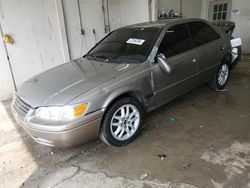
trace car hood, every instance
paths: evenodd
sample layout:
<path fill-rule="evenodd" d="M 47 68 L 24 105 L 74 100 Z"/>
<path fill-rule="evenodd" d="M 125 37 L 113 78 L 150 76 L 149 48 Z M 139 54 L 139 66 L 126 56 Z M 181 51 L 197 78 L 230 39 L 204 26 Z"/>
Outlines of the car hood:
<path fill-rule="evenodd" d="M 127 64 L 109 63 L 105 63 L 88 60 L 85 58 L 83 58 L 78 60 L 72 61 L 49 70 L 34 77 L 24 82 L 18 90 L 17 94 L 22 100 L 30 105 L 34 108 L 42 106 L 63 105 L 67 104 L 73 99 L 78 96 L 94 88 L 131 70 L 135 68 L 139 64 Z"/>

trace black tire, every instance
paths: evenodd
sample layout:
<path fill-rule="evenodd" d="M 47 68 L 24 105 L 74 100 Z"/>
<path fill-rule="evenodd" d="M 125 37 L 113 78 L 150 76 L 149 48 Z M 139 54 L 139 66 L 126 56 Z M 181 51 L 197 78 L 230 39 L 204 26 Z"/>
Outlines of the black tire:
<path fill-rule="evenodd" d="M 114 146 L 123 146 L 128 144 L 136 138 L 140 132 L 142 127 L 142 122 L 144 114 L 144 111 L 139 102 L 135 99 L 131 97 L 126 97 L 118 100 L 108 108 L 103 118 L 100 133 L 100 137 L 106 144 Z M 130 138 L 123 140 L 122 141 L 115 138 L 111 132 L 111 123 L 113 116 L 117 113 L 120 108 L 124 106 L 125 105 L 131 105 L 137 108 L 139 113 L 139 117 L 141 118 L 138 118 L 139 122 L 139 124 L 136 130 L 131 136 Z"/>
<path fill-rule="evenodd" d="M 230 73 L 230 67 L 229 63 L 225 62 L 224 62 L 221 64 L 220 65 L 213 79 L 213 81 L 212 79 L 209 83 L 209 86 L 214 90 L 223 90 L 225 87 L 229 79 Z M 228 75 L 226 80 L 225 83 L 221 84 L 219 83 L 219 79 L 220 71 L 221 71 L 223 66 L 226 66 L 228 71 Z"/>

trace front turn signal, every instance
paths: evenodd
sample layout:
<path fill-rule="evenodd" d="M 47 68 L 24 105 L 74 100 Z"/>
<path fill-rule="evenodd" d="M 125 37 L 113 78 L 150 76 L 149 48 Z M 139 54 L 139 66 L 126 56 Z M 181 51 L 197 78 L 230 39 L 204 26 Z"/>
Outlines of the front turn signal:
<path fill-rule="evenodd" d="M 81 104 L 75 107 L 74 110 L 74 117 L 77 117 L 85 115 L 86 111 L 87 111 L 88 105 L 87 103 L 82 103 L 84 104 Z"/>

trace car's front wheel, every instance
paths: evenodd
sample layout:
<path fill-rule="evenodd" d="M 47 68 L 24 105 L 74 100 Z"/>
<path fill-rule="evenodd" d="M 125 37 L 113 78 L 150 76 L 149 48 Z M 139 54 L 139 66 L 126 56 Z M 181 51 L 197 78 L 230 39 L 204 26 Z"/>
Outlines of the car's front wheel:
<path fill-rule="evenodd" d="M 110 145 L 117 146 L 121 146 L 126 145 L 136 138 L 136 137 L 139 133 L 141 129 L 142 123 L 143 114 L 143 110 L 139 102 L 135 99 L 131 97 L 127 97 L 121 99 L 117 101 L 110 107 L 109 108 L 105 114 L 102 124 L 100 135 L 100 138 L 106 143 Z"/>
<path fill-rule="evenodd" d="M 212 89 L 219 90 L 223 90 L 225 87 L 227 83 L 229 78 L 230 72 L 229 64 L 225 62 L 223 63 L 219 66 L 217 73 L 216 72 L 216 76 L 215 74 L 213 81 L 212 79 L 209 84 Z"/>

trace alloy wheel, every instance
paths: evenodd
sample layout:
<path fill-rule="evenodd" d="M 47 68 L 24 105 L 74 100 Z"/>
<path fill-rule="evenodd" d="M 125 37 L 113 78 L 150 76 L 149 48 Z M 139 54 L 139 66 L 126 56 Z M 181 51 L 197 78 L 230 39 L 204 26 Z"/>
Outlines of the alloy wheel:
<path fill-rule="evenodd" d="M 122 106 L 121 106 L 114 114 L 111 120 L 110 127 L 111 133 L 114 138 L 120 141 L 123 141 L 128 139 L 132 137 L 138 128 L 140 123 L 140 113 L 136 106 L 135 106 L 131 104 L 127 104 Z"/>
<path fill-rule="evenodd" d="M 227 82 L 229 74 L 229 68 L 227 64 L 223 64 L 219 70 L 218 75 L 218 84 L 221 86 L 225 85 L 226 81 Z"/>

